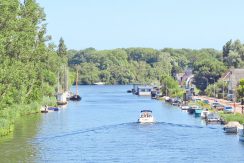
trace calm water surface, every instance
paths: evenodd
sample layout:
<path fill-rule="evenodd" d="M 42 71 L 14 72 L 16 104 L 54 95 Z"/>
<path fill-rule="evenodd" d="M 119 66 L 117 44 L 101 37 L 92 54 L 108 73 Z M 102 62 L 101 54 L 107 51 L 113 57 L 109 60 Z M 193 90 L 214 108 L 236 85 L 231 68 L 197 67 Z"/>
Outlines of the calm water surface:
<path fill-rule="evenodd" d="M 102 162 L 131 162 L 135 163 L 160 162 L 244 162 L 244 144 L 238 141 L 238 136 L 224 134 L 220 125 L 206 125 L 200 118 L 196 118 L 174 107 L 147 97 L 140 97 L 131 95 L 125 92 L 132 86 L 79 86 L 80 95 L 84 98 L 79 102 L 71 102 L 64 108 L 60 111 L 46 114 L 33 115 L 17 121 L 16 130 L 14 133 L 0 140 L 0 162 L 33 162 L 37 163 L 50 162 L 71 162 L 86 162 L 91 163 Z M 151 109 L 157 121 L 155 124 L 140 124 L 136 123 L 141 109 Z"/>

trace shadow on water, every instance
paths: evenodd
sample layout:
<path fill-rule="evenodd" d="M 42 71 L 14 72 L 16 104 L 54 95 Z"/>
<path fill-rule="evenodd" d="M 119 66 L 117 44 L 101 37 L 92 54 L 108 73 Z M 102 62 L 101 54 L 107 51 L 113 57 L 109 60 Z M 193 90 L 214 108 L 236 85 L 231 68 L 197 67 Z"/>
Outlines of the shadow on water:
<path fill-rule="evenodd" d="M 163 125 L 173 127 L 173 126 L 175 127 L 192 128 L 201 129 L 205 128 L 212 129 L 220 129 L 218 128 L 207 126 L 190 125 L 182 124 L 177 124 L 164 122 L 146 123 L 142 124 L 137 122 L 128 122 L 130 123 L 125 123 L 110 125 L 106 125 L 98 127 L 90 128 L 82 130 L 71 131 L 71 132 L 60 134 L 55 135 L 51 136 L 43 137 L 36 138 L 37 141 L 41 143 L 41 142 L 63 137 L 72 136 L 80 134 L 83 134 L 89 132 L 94 132 L 103 130 L 107 130 L 117 128 L 123 126 L 137 126 L 141 127 L 145 126 L 161 126 Z"/>

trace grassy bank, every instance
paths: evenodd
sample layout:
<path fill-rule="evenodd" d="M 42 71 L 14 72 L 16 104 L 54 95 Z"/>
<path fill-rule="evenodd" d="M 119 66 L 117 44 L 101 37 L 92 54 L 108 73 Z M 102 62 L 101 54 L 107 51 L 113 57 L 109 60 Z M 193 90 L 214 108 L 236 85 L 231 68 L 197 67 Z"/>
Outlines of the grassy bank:
<path fill-rule="evenodd" d="M 188 106 L 189 105 L 197 105 L 202 108 L 204 109 L 208 109 L 210 111 L 214 111 L 209 104 L 207 104 L 201 101 L 196 101 L 198 102 L 189 102 Z"/>
<path fill-rule="evenodd" d="M 238 121 L 240 124 L 244 124 L 244 115 L 239 113 L 233 114 L 226 114 L 222 112 L 219 112 L 221 117 L 227 122 L 232 121 Z"/>
<path fill-rule="evenodd" d="M 8 108 L 6 108 L 2 110 L 0 110 L 0 136 L 4 136 L 8 134 L 14 130 L 14 124 L 16 119 L 21 116 L 25 116 L 29 114 L 38 113 L 40 113 L 40 109 L 41 105 L 55 106 L 56 105 L 56 101 L 55 97 L 50 98 L 48 97 L 44 97 L 42 101 L 43 102 L 37 103 L 39 102 L 34 102 L 30 104 L 26 105 L 14 105 Z"/>
<path fill-rule="evenodd" d="M 239 113 L 232 114 L 224 113 L 223 111 L 219 111 L 218 113 L 225 122 L 236 121 L 237 121 L 241 124 L 244 124 L 244 115 Z M 214 111 L 214 110 L 210 108 L 212 107 L 208 104 L 201 102 L 197 102 L 197 105 L 201 106 L 203 108 L 209 109 L 210 111 Z"/>

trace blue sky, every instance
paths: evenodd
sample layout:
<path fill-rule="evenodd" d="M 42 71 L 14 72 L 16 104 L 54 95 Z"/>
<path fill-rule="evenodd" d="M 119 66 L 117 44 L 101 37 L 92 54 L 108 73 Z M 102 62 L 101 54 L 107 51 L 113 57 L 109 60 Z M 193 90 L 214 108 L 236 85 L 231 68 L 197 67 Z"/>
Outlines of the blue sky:
<path fill-rule="evenodd" d="M 63 37 L 68 48 L 77 50 L 92 47 L 99 49 L 108 49 L 132 47 L 149 47 L 159 49 L 167 47 L 176 48 L 194 48 L 192 49 L 209 48 L 222 49 L 222 47 L 229 39 L 237 39 L 244 40 L 244 23 L 243 19 L 244 15 L 244 1 L 242 0 L 176 0 L 87 0 L 36 0 L 44 9 L 47 16 L 48 30 L 48 34 L 52 35 L 53 41 L 57 44 L 60 37 Z"/>

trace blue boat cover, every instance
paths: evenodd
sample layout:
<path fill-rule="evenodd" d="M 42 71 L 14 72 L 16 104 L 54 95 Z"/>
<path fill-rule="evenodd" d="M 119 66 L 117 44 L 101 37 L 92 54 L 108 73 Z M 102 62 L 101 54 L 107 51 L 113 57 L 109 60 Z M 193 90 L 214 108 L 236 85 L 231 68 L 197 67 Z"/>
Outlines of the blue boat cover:
<path fill-rule="evenodd" d="M 140 112 L 153 112 L 150 110 L 143 110 Z"/>

